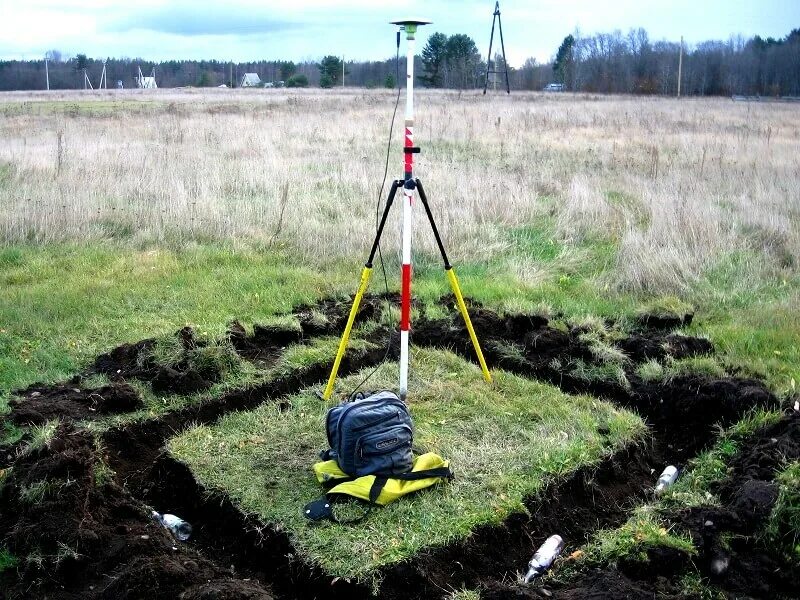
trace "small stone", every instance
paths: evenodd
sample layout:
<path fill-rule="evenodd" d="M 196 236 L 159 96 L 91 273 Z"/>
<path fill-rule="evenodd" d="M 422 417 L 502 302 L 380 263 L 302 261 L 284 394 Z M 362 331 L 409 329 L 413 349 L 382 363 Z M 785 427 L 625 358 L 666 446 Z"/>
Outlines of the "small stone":
<path fill-rule="evenodd" d="M 707 527 L 712 527 L 714 526 L 714 522 L 710 520 L 706 520 L 704 523 L 704 526 Z"/>
<path fill-rule="evenodd" d="M 729 558 L 726 556 L 721 556 L 712 560 L 711 565 L 711 571 L 714 575 L 719 576 L 725 573 L 729 566 Z"/>
<path fill-rule="evenodd" d="M 146 534 L 142 535 L 139 537 L 143 540 L 149 540 L 150 536 Z"/>
<path fill-rule="evenodd" d="M 546 588 L 539 588 L 537 591 L 541 597 L 550 597 L 552 596 L 552 592 Z"/>
<path fill-rule="evenodd" d="M 35 391 L 30 394 L 31 397 L 38 397 L 42 394 L 40 392 L 36 391 Z"/>

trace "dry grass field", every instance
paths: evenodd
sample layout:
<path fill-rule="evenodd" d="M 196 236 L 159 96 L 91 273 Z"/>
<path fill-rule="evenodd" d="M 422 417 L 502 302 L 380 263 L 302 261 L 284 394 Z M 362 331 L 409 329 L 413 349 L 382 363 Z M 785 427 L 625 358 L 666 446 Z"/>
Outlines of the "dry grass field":
<path fill-rule="evenodd" d="M 793 274 L 800 251 L 800 113 L 795 105 L 737 103 L 724 99 L 681 99 L 545 94 L 483 95 L 423 91 L 418 94 L 417 140 L 422 149 L 418 167 L 455 262 L 491 262 L 513 253 L 513 230 L 552 222 L 562 261 L 582 259 L 574 250 L 586 239 L 610 239 L 619 248 L 605 283 L 618 289 L 681 293 L 734 251 L 743 252 L 739 266 L 744 279 Z M 12 94 L 0 99 L 0 184 L 3 188 L 0 239 L 4 243 L 105 239 L 125 240 L 137 246 L 197 239 L 288 245 L 304 261 L 337 258 L 360 259 L 374 228 L 373 218 L 394 95 L 391 91 L 163 90 L 65 94 Z M 506 261 L 525 283 L 539 281 L 543 267 L 514 254 Z M 389 178 L 400 172 L 399 131 L 402 121 L 402 105 L 392 145 Z M 418 227 L 415 248 L 433 257 L 433 241 L 427 230 Z M 392 227 L 386 248 L 397 248 L 397 227 Z"/>

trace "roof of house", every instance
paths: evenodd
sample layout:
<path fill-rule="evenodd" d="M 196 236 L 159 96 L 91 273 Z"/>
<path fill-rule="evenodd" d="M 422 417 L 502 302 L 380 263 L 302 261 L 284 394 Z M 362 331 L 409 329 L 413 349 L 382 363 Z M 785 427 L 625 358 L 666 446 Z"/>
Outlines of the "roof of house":
<path fill-rule="evenodd" d="M 246 86 L 253 86 L 260 85 L 261 81 L 257 73 L 245 73 L 242 79 L 241 86 L 245 87 Z"/>

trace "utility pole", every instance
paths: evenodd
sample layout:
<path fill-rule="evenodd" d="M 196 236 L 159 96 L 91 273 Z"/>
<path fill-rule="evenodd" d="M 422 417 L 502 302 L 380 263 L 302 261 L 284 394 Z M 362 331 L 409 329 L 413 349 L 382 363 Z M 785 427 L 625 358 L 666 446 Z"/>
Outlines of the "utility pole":
<path fill-rule="evenodd" d="M 677 97 L 680 98 L 681 94 L 682 68 L 682 64 L 683 48 L 684 40 L 683 36 L 681 36 L 679 56 L 678 74 L 677 91 Z"/>
<path fill-rule="evenodd" d="M 497 79 L 498 74 L 504 73 L 507 93 L 510 94 L 510 86 L 506 56 L 504 46 L 502 27 L 500 16 L 499 0 L 495 4 L 493 16 L 493 20 L 490 38 L 489 50 L 487 58 L 487 65 L 484 89 L 483 93 L 485 96 L 488 87 L 490 74 L 494 76 L 494 88 L 496 91 Z M 499 30 L 502 54 L 503 56 L 503 70 L 496 69 L 496 64 L 492 69 L 492 53 L 493 39 L 495 27 L 495 23 L 497 23 Z"/>
<path fill-rule="evenodd" d="M 345 57 L 343 54 L 342 59 L 342 86 L 344 89 L 345 83 Z"/>
<path fill-rule="evenodd" d="M 47 54 L 45 54 L 45 61 L 46 81 L 46 88 L 49 92 L 50 88 L 49 77 L 48 58 Z"/>

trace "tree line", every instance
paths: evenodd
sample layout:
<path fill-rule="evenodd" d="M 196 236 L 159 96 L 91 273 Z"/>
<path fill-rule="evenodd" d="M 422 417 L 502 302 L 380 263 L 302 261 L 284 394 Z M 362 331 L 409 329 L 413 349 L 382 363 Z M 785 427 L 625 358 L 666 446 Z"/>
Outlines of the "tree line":
<path fill-rule="evenodd" d="M 108 87 L 134 87 L 139 67 L 146 77 L 154 67 L 159 87 L 210 86 L 238 86 L 244 73 L 255 72 L 264 82 L 282 82 L 290 86 L 320 86 L 392 87 L 404 81 L 405 58 L 376 61 L 346 61 L 331 54 L 320 61 L 299 62 L 271 60 L 235 63 L 212 60 L 173 60 L 158 62 L 124 58 L 92 59 L 83 54 L 65 58 L 57 51 L 49 51 L 47 67 L 51 89 L 80 89 L 86 86 L 84 74 L 96 88 L 105 63 Z M 566 36 L 550 61 L 542 63 L 531 57 L 518 67 L 508 67 L 512 90 L 538 90 L 552 82 L 562 83 L 566 90 L 607 93 L 672 94 L 677 92 L 680 43 L 650 40 L 646 30 L 639 28 L 624 34 L 619 31 L 584 36 L 579 31 Z M 683 47 L 681 90 L 686 95 L 729 95 L 800 96 L 800 29 L 793 29 L 785 38 L 733 37 L 726 41 L 708 41 Z M 422 86 L 434 88 L 471 89 L 484 87 L 487 65 L 474 40 L 467 35 L 435 32 L 428 39 L 419 56 L 415 57 L 415 71 Z M 0 90 L 44 89 L 46 85 L 44 60 L 0 60 Z M 502 56 L 494 55 L 489 66 L 497 72 L 503 69 Z"/>

